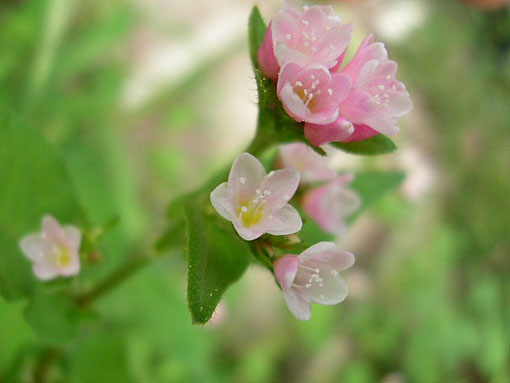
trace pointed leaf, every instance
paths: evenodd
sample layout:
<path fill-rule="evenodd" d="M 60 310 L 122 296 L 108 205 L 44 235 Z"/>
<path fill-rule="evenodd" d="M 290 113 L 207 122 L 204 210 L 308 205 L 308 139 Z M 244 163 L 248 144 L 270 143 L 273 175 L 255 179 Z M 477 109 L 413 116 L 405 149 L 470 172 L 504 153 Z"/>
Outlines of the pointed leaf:
<path fill-rule="evenodd" d="M 340 142 L 336 142 L 330 143 L 335 147 L 346 152 L 354 154 L 363 155 L 374 155 L 387 154 L 395 151 L 397 148 L 393 141 L 387 137 L 383 135 L 377 135 L 364 141 L 346 143 Z"/>
<path fill-rule="evenodd" d="M 236 234 L 230 223 L 221 219 L 217 215 L 209 216 L 205 215 L 200 205 L 188 203 L 185 208 L 187 235 L 188 277 L 188 302 L 194 324 L 205 324 L 211 317 L 224 292 L 230 285 L 241 277 L 249 264 L 251 255 L 249 245 Z"/>

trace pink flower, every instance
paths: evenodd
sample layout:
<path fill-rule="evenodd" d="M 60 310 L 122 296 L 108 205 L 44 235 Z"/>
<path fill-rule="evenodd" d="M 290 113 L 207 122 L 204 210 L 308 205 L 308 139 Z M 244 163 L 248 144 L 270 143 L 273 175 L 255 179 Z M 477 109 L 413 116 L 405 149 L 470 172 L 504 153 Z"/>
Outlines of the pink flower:
<path fill-rule="evenodd" d="M 304 195 L 302 203 L 303 208 L 308 215 L 316 221 L 323 230 L 329 233 L 338 235 L 344 233 L 347 227 L 345 219 L 351 215 L 359 209 L 361 205 L 361 199 L 357 194 L 345 186 L 354 179 L 352 175 L 347 175 L 326 185 L 315 188 L 309 191 Z"/>
<path fill-rule="evenodd" d="M 382 43 L 374 43 L 372 34 L 363 43 L 351 63 L 340 72 L 352 78 L 352 89 L 350 93 L 340 106 L 340 115 L 354 125 L 355 129 L 358 129 L 358 125 L 364 125 L 380 133 L 390 135 L 396 134 L 399 130 L 397 125 L 398 119 L 411 111 L 413 105 L 405 86 L 395 78 L 398 66 L 396 62 L 389 60 L 387 51 Z M 365 127 L 359 127 L 364 135 Z"/>
<path fill-rule="evenodd" d="M 80 270 L 80 265 L 79 250 L 81 242 L 81 233 L 79 229 L 70 225 L 62 227 L 56 219 L 49 215 L 44 215 L 42 223 L 42 232 L 26 235 L 20 242 L 20 246 L 23 252 L 29 259 L 33 261 L 33 270 L 35 275 L 42 280 L 50 280 L 60 276 L 68 277 L 77 274 Z"/>
<path fill-rule="evenodd" d="M 348 96 L 351 85 L 351 82 L 348 76 L 338 73 L 330 73 L 327 67 L 319 65 L 308 67 L 304 69 L 299 65 L 295 63 L 288 63 L 282 67 L 277 85 L 277 94 L 288 114 L 297 121 L 303 121 L 316 124 L 328 124 L 333 122 L 339 117 L 339 105 Z"/>
<path fill-rule="evenodd" d="M 323 65 L 330 69 L 339 67 L 351 38 L 352 24 L 344 25 L 339 17 L 335 15 L 331 6 L 303 7 L 303 11 L 299 9 L 290 7 L 277 13 L 270 24 L 263 43 L 258 53 L 258 59 L 261 70 L 264 76 L 277 80 L 279 69 L 287 63 L 295 63 L 303 67 L 311 65 Z"/>
<path fill-rule="evenodd" d="M 328 159 L 318 154 L 305 144 L 299 143 L 280 145 L 280 159 L 283 167 L 295 169 L 300 173 L 301 181 L 307 183 L 311 182 L 326 181 L 336 179 L 338 176 L 336 172 L 328 167 Z"/>
<path fill-rule="evenodd" d="M 350 139 L 354 132 L 354 126 L 349 121 L 342 117 L 338 117 L 333 123 L 324 125 L 306 123 L 304 132 L 306 137 L 314 146 L 320 146 L 332 142 L 343 142 Z"/>
<path fill-rule="evenodd" d="M 284 235 L 296 233 L 301 230 L 302 222 L 299 214 L 296 209 L 287 203 L 295 193 L 299 184 L 299 173 L 293 169 L 283 169 L 266 173 L 260 161 L 249 153 L 243 153 L 235 161 L 230 172 L 228 182 L 222 183 L 212 192 L 210 197 L 213 206 L 221 216 L 232 222 L 239 235 L 246 240 L 253 240 L 266 233 L 274 235 Z"/>
<path fill-rule="evenodd" d="M 342 302 L 346 297 L 348 293 L 347 283 L 340 277 L 339 272 L 348 268 L 354 264 L 354 257 L 351 253 L 337 249 L 335 244 L 331 242 L 320 242 L 310 247 L 298 256 L 292 255 L 287 255 L 276 260 L 274 264 L 275 275 L 283 290 L 285 299 L 289 309 L 297 319 L 305 321 L 311 319 L 311 309 L 310 304 L 313 302 L 325 305 L 333 305 Z"/>

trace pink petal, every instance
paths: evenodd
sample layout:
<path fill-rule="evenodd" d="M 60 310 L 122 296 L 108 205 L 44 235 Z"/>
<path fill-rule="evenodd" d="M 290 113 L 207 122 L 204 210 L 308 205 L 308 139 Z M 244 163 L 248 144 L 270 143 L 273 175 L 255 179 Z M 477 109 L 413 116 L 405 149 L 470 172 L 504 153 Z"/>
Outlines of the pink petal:
<path fill-rule="evenodd" d="M 333 142 L 343 142 L 349 140 L 350 137 L 354 130 L 353 125 L 348 121 L 342 117 L 339 117 L 336 121 L 330 124 L 322 125 L 306 123 L 305 126 L 305 136 L 314 146 L 318 146 Z"/>
<path fill-rule="evenodd" d="M 262 73 L 265 77 L 270 78 L 276 81 L 278 77 L 280 66 L 275 55 L 273 40 L 272 23 L 271 23 L 266 33 L 263 43 L 260 48 L 258 52 L 258 61 L 260 69 Z"/>
<path fill-rule="evenodd" d="M 354 133 L 343 142 L 355 142 L 362 141 L 377 135 L 381 133 L 373 129 L 366 125 L 360 124 L 354 124 Z"/>
<path fill-rule="evenodd" d="M 274 235 L 285 235 L 292 234 L 296 233 L 300 231 L 302 227 L 302 221 L 299 212 L 295 208 L 288 204 L 275 213 L 266 221 L 265 226 L 267 233 Z"/>
<path fill-rule="evenodd" d="M 284 290 L 290 289 L 297 273 L 300 262 L 298 256 L 289 255 L 282 257 L 278 258 L 274 263 L 274 272 L 277 279 L 280 284 Z"/>
<path fill-rule="evenodd" d="M 234 203 L 234 199 L 228 187 L 228 183 L 225 182 L 221 184 L 213 190 L 210 195 L 210 199 L 213 206 L 220 215 L 224 218 L 231 221 L 236 217 Z"/>
<path fill-rule="evenodd" d="M 298 320 L 305 321 L 309 320 L 311 317 L 311 308 L 309 302 L 299 295 L 299 293 L 292 289 L 284 291 L 284 297 L 286 302 L 289 309 L 292 313 Z"/>
<path fill-rule="evenodd" d="M 297 121 L 301 122 L 306 119 L 309 115 L 309 111 L 308 109 L 300 97 L 295 93 L 291 84 L 288 82 L 284 84 L 284 85 L 279 93 L 279 96 L 282 101 L 282 105 L 288 114 Z M 281 75 L 278 82 L 279 84 L 282 78 Z"/>
<path fill-rule="evenodd" d="M 376 109 L 376 103 L 374 99 L 371 94 L 364 90 L 360 89 L 353 89 L 349 95 L 346 99 L 340 106 L 340 110 L 341 116 L 354 123 L 361 121 L 369 117 L 375 113 Z"/>
<path fill-rule="evenodd" d="M 322 278 L 321 284 L 314 283 L 305 291 L 310 300 L 317 303 L 325 305 L 334 305 L 344 301 L 348 294 L 348 288 L 346 282 L 336 272 L 332 274 L 335 270 L 326 266 L 321 269 L 320 277 Z M 315 267 L 317 264 L 313 264 L 309 267 Z"/>
<path fill-rule="evenodd" d="M 321 254 L 321 253 L 336 249 L 336 247 L 335 243 L 326 241 L 322 241 L 310 247 L 301 253 L 299 256 L 300 261 L 303 263 Z"/>

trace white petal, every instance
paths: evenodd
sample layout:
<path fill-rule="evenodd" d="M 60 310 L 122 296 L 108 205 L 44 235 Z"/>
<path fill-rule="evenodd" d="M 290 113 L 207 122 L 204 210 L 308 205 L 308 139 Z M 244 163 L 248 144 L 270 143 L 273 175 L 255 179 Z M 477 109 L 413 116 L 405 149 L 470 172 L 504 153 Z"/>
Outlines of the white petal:
<path fill-rule="evenodd" d="M 278 211 L 271 216 L 265 218 L 265 227 L 268 233 L 274 235 L 286 235 L 295 233 L 300 231 L 302 227 L 302 221 L 298 211 L 295 208 L 288 204 L 286 204 Z"/>
<path fill-rule="evenodd" d="M 310 303 L 303 298 L 295 291 L 295 290 L 291 289 L 284 292 L 284 297 L 286 301 L 287 305 L 289 309 L 292 313 L 298 320 L 305 321 L 309 320 L 311 317 L 311 310 Z"/>
<path fill-rule="evenodd" d="M 336 247 L 335 243 L 326 241 L 324 241 L 316 244 L 310 247 L 304 251 L 299 255 L 301 262 L 305 262 L 310 259 L 314 258 L 322 253 L 336 249 Z"/>
<path fill-rule="evenodd" d="M 43 231 L 47 236 L 50 241 L 54 243 L 59 243 L 64 242 L 65 238 L 64 239 L 64 234 L 61 226 L 57 220 L 53 216 L 49 215 L 45 215 L 43 218 L 42 225 Z"/>
<path fill-rule="evenodd" d="M 260 161 L 252 155 L 248 153 L 242 153 L 234 162 L 229 175 L 228 187 L 234 198 L 238 201 L 248 198 L 253 198 L 255 191 L 264 180 L 266 175 L 265 169 Z"/>
<path fill-rule="evenodd" d="M 78 252 L 80 248 L 81 242 L 82 237 L 81 232 L 77 227 L 70 225 L 68 225 L 63 228 L 65 236 L 66 237 L 68 246 L 75 252 Z"/>
<path fill-rule="evenodd" d="M 235 218 L 236 214 L 235 213 L 234 200 L 228 188 L 228 184 L 226 182 L 221 184 L 213 190 L 210 195 L 210 199 L 213 206 L 220 215 L 226 219 L 231 221 Z"/>
<path fill-rule="evenodd" d="M 44 257 L 47 251 L 47 247 L 42 233 L 33 233 L 35 234 L 30 234 L 24 237 L 20 242 L 20 247 L 24 254 L 31 260 L 36 261 Z"/>
<path fill-rule="evenodd" d="M 248 228 L 236 222 L 235 221 L 234 226 L 234 227 L 237 232 L 242 239 L 249 241 L 254 240 L 258 238 L 264 234 L 265 230 L 259 225 Z"/>
<path fill-rule="evenodd" d="M 53 279 L 58 276 L 59 272 L 57 266 L 50 263 L 45 260 L 40 262 L 36 262 L 33 267 L 33 271 L 36 276 L 40 279 L 44 281 Z"/>
<path fill-rule="evenodd" d="M 312 283 L 310 287 L 306 291 L 310 300 L 323 305 L 333 305 L 341 302 L 348 296 L 348 288 L 346 282 L 332 269 L 326 266 L 327 267 L 319 267 L 320 271 L 320 277 L 323 280 L 319 283 Z"/>
<path fill-rule="evenodd" d="M 300 175 L 298 171 L 294 169 L 282 169 L 280 170 L 276 170 L 271 176 L 267 178 L 261 186 L 261 192 L 265 193 L 266 205 L 268 209 L 277 209 L 285 205 L 294 195 L 299 185 L 300 179 Z"/>
<path fill-rule="evenodd" d="M 71 262 L 68 266 L 60 268 L 60 275 L 65 276 L 70 276 L 78 274 L 80 270 L 80 258 L 78 253 L 74 253 L 72 256 Z"/>

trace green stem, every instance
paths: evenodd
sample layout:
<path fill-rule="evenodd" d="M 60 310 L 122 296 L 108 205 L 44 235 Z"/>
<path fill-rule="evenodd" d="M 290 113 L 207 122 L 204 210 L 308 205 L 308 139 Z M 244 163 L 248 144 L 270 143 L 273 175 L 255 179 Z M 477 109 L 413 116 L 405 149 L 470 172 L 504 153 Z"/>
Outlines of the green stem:
<path fill-rule="evenodd" d="M 97 285 L 91 291 L 79 296 L 75 299 L 75 303 L 79 306 L 84 307 L 89 305 L 94 301 L 105 295 L 115 288 L 125 280 L 149 263 L 154 257 L 142 256 L 138 255 L 129 259 L 108 277 Z M 179 233 L 182 229 L 182 222 L 179 221 L 165 233 L 156 245 L 156 250 L 161 252 L 171 248 L 174 243 L 179 241 Z M 246 151 L 257 157 L 270 147 L 272 143 L 267 141 L 267 137 L 263 137 L 258 130 L 256 135 L 249 146 Z M 273 269 L 273 260 L 265 253 L 263 249 L 257 248 L 254 252 L 262 263 L 272 271 Z"/>
<path fill-rule="evenodd" d="M 90 291 L 76 298 L 75 303 L 79 306 L 85 307 L 89 305 L 94 301 L 103 296 L 112 290 L 125 280 L 149 263 L 154 258 L 147 256 L 136 255 L 126 261 L 123 265 L 104 280 L 97 285 Z"/>

